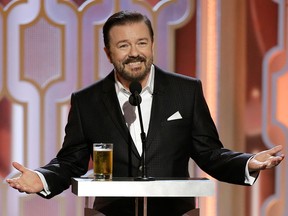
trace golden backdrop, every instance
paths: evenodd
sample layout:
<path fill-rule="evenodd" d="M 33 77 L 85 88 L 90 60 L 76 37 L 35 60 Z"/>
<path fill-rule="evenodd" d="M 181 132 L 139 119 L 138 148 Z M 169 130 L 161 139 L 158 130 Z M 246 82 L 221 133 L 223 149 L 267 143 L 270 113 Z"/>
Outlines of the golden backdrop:
<path fill-rule="evenodd" d="M 288 110 L 287 29 L 287 0 L 133 0 L 0 0 L 0 177 L 3 181 L 0 185 L 0 215 L 83 215 L 84 199 L 75 197 L 69 190 L 50 200 L 45 200 L 35 195 L 21 194 L 5 185 L 5 178 L 18 175 L 11 165 L 11 161 L 17 161 L 32 169 L 49 162 L 61 147 L 71 93 L 105 76 L 112 68 L 104 55 L 101 29 L 106 19 L 114 12 L 125 9 L 138 10 L 148 15 L 152 21 L 155 31 L 155 63 L 161 67 L 174 72 L 201 78 L 206 98 L 225 147 L 240 151 L 256 152 L 279 144 L 284 145 L 287 156 L 288 122 Z M 277 169 L 262 172 L 256 184 L 250 188 L 217 182 L 217 191 L 214 197 L 200 199 L 201 214 L 207 216 L 285 216 L 288 212 L 287 193 L 287 163 L 286 159 Z M 207 176 L 191 162 L 191 176 Z"/>

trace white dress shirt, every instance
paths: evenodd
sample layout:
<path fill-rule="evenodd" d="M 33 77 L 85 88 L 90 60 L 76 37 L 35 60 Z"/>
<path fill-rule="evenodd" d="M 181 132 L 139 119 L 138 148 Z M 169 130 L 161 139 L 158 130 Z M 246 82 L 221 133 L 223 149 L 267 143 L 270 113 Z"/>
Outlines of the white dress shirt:
<path fill-rule="evenodd" d="M 135 107 L 129 103 L 129 98 L 131 94 L 129 90 L 124 88 L 118 79 L 115 72 L 115 80 L 116 80 L 115 84 L 116 92 L 120 105 L 123 114 L 126 121 L 126 124 L 130 132 L 132 138 L 140 155 L 142 154 L 142 149 L 141 130 L 138 110 L 136 105 Z M 148 80 L 146 86 L 142 90 L 140 94 L 142 101 L 140 105 L 143 122 L 143 126 L 145 134 L 147 134 L 149 128 L 149 124 L 151 111 L 152 99 L 153 95 L 154 81 L 154 76 L 155 70 L 152 64 Z"/>

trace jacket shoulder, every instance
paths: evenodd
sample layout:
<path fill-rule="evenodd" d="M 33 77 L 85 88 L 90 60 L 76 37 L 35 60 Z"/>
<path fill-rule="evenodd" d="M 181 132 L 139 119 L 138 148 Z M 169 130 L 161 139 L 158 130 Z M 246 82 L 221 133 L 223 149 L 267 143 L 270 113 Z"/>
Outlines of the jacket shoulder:
<path fill-rule="evenodd" d="M 192 88 L 199 88 L 199 86 L 202 90 L 202 84 L 200 79 L 193 77 L 188 76 L 173 72 L 166 71 L 161 69 L 157 67 L 155 67 L 155 87 L 160 89 L 158 90 L 160 90 L 163 88 L 174 88 L 172 89 L 178 88 L 179 90 L 185 88 L 191 89 Z"/>
<path fill-rule="evenodd" d="M 112 71 L 110 74 L 103 79 L 99 80 L 92 84 L 72 93 L 72 95 L 81 96 L 88 96 L 91 94 L 95 95 L 94 94 L 110 91 L 115 89 L 114 83 L 115 85 L 114 75 Z"/>

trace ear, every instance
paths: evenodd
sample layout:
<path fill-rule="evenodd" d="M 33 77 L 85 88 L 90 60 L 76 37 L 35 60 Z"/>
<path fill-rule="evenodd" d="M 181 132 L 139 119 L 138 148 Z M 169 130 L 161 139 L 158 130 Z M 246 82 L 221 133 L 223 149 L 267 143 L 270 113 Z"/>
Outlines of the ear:
<path fill-rule="evenodd" d="M 111 58 L 110 52 L 108 48 L 106 47 L 104 47 L 104 50 L 108 59 L 110 62 L 111 63 L 112 63 Z"/>

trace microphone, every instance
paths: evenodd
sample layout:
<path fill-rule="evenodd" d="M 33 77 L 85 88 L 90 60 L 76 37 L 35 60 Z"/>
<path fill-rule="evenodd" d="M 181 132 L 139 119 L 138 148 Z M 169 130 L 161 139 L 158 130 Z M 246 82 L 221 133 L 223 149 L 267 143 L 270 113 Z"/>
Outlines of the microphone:
<path fill-rule="evenodd" d="M 130 89 L 131 94 L 129 98 L 129 103 L 134 106 L 138 106 L 138 102 L 140 105 L 142 101 L 141 95 L 140 97 L 141 90 L 142 92 L 142 87 L 140 83 L 136 81 L 135 81 L 131 82 L 131 83 L 129 87 L 129 91 Z"/>
<path fill-rule="evenodd" d="M 140 124 L 141 132 L 140 137 L 141 135 L 142 147 L 142 158 L 141 162 L 142 168 L 142 176 L 138 177 L 135 178 L 136 181 L 147 181 L 156 180 L 152 177 L 147 177 L 146 160 L 146 135 L 144 131 L 143 122 L 141 111 L 140 104 L 142 101 L 140 94 L 142 90 L 142 88 L 141 84 L 137 81 L 132 81 L 129 87 L 131 94 L 129 98 L 129 103 L 134 106 L 137 106 L 138 110 Z"/>

